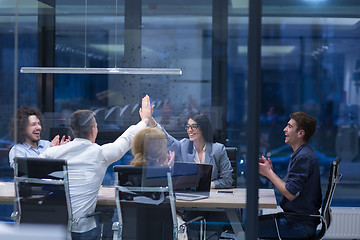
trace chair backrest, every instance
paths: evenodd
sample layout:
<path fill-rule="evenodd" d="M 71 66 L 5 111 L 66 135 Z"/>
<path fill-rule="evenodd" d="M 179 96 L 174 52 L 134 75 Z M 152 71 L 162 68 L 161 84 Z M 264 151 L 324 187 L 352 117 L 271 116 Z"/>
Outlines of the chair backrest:
<path fill-rule="evenodd" d="M 14 160 L 14 179 L 16 199 L 15 202 L 15 219 L 17 223 L 60 224 L 66 226 L 71 230 L 71 221 L 72 217 L 69 190 L 67 164 L 66 160 L 56 159 L 32 158 L 24 158 L 16 157 Z"/>
<path fill-rule="evenodd" d="M 341 180 L 342 176 L 343 175 L 339 173 L 339 165 L 341 161 L 341 157 L 337 157 L 336 159 L 331 162 L 329 180 L 327 189 L 323 202 L 321 210 L 321 216 L 323 216 L 321 229 L 316 238 L 321 239 L 325 234 L 331 223 L 331 211 L 330 206 L 332 201 L 336 186 Z"/>
<path fill-rule="evenodd" d="M 237 154 L 237 148 L 235 147 L 225 147 L 226 151 L 232 167 L 233 169 L 232 176 L 234 180 L 232 186 L 236 188 L 237 186 L 237 178 L 238 176 L 237 171 L 238 167 Z"/>
<path fill-rule="evenodd" d="M 117 165 L 113 167 L 115 176 L 115 197 L 120 229 L 118 236 L 119 238 L 126 237 L 137 239 L 176 239 L 178 226 L 177 223 L 174 194 L 173 194 L 170 169 L 167 167 L 148 167 L 121 165 Z"/>

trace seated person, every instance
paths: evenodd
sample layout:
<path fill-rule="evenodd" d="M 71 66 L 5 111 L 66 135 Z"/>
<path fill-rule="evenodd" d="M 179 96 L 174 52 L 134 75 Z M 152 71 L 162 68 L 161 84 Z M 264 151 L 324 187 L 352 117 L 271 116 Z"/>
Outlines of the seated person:
<path fill-rule="evenodd" d="M 233 170 L 225 149 L 225 145 L 218 143 L 213 143 L 213 136 L 211 124 L 209 118 L 205 115 L 201 113 L 197 113 L 189 118 L 185 128 L 188 134 L 189 138 L 185 138 L 181 140 L 178 140 L 168 134 L 164 128 L 157 124 L 156 120 L 152 117 L 149 123 L 150 126 L 155 126 L 163 131 L 166 135 L 168 148 L 175 152 L 175 156 L 178 161 L 189 162 L 211 164 L 213 165 L 212 179 L 211 188 L 231 188 L 233 183 L 232 172 Z"/>
<path fill-rule="evenodd" d="M 135 135 L 134 140 L 132 146 L 132 152 L 134 159 L 130 163 L 130 165 L 137 166 L 173 166 L 174 160 L 174 152 L 167 153 L 167 145 L 166 136 L 164 132 L 156 128 L 147 127 L 141 130 Z M 142 230 L 148 229 L 150 231 L 155 229 L 156 233 L 150 233 L 153 237 L 160 233 L 159 226 L 167 226 L 162 230 L 167 232 L 166 236 L 172 236 L 172 221 L 168 218 L 169 214 L 166 213 L 166 209 L 153 209 L 142 209 L 142 212 L 147 214 L 151 216 L 158 215 L 157 220 L 148 223 L 146 227 Z M 134 176 L 131 180 L 132 182 L 128 185 L 135 186 L 140 186 L 141 179 L 135 178 L 140 176 Z M 186 233 L 181 234 L 179 233 L 178 239 L 186 239 Z M 179 225 L 183 223 L 183 221 L 178 215 L 178 223 Z M 155 196 L 151 194 L 150 196 Z"/>
<path fill-rule="evenodd" d="M 12 138 L 18 142 L 11 149 L 9 153 L 9 163 L 12 168 L 14 168 L 14 157 L 37 157 L 48 148 L 57 145 L 61 145 L 70 141 L 70 137 L 66 140 L 64 135 L 61 139 L 59 135 L 55 136 L 51 142 L 49 141 L 40 139 L 42 129 L 43 117 L 40 111 L 36 109 L 27 107 L 23 107 L 18 109 L 15 120 L 15 116 L 12 118 L 10 127 L 11 131 Z M 15 134 L 15 129 L 17 130 L 16 135 Z"/>
<path fill-rule="evenodd" d="M 136 135 L 133 142 L 132 147 L 132 152 L 134 159 L 130 163 L 130 165 L 137 166 L 172 166 L 174 161 L 174 152 L 167 153 L 167 149 L 166 136 L 160 129 L 147 127 L 139 131 Z"/>
<path fill-rule="evenodd" d="M 306 113 L 300 112 L 295 112 L 290 115 L 290 119 L 284 129 L 285 135 L 285 143 L 290 145 L 294 151 L 291 156 L 289 163 L 287 176 L 284 182 L 274 171 L 270 158 L 263 157 L 259 159 L 259 173 L 268 178 L 283 195 L 280 204 L 281 208 L 286 212 L 319 215 L 319 210 L 321 206 L 322 198 L 320 176 L 319 165 L 315 154 L 308 142 L 315 132 L 317 124 L 316 119 Z M 259 218 L 259 238 L 278 238 L 278 234 L 282 238 L 293 238 L 312 239 L 316 231 L 317 226 L 320 222 L 318 218 L 312 218 L 300 216 L 293 216 L 287 215 L 277 218 L 275 223 L 274 219 L 269 215 L 261 215 Z M 278 225 L 279 232 L 276 231 Z"/>
<path fill-rule="evenodd" d="M 233 183 L 232 172 L 233 170 L 225 149 L 225 145 L 218 143 L 213 143 L 213 134 L 211 124 L 209 119 L 204 113 L 197 113 L 189 117 L 185 128 L 188 134 L 189 138 L 185 138 L 181 140 L 176 139 L 166 132 L 164 128 L 158 125 L 155 119 L 151 118 L 148 125 L 161 129 L 166 134 L 167 138 L 167 144 L 169 149 L 175 152 L 175 159 L 184 162 L 211 164 L 213 165 L 211 188 L 231 188 Z M 224 212 L 196 211 L 184 211 L 182 214 L 183 220 L 188 221 L 198 216 L 204 216 L 207 222 L 228 222 L 228 218 Z M 209 234 L 212 230 L 214 237 L 219 237 L 226 226 L 222 224 L 213 224 L 210 230 L 208 226 Z M 198 234 L 195 227 L 190 227 L 188 233 L 190 238 L 195 238 Z"/>

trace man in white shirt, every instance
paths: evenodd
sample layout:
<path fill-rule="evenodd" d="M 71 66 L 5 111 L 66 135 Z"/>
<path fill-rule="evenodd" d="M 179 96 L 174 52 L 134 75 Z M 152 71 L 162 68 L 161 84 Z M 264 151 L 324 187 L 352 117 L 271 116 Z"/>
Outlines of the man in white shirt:
<path fill-rule="evenodd" d="M 147 126 L 149 120 L 152 116 L 152 111 L 149 96 L 145 96 L 142 100 L 142 106 L 139 111 L 141 120 L 138 124 L 130 126 L 125 132 L 112 143 L 105 144 L 101 146 L 95 143 L 98 131 L 96 120 L 92 111 L 88 110 L 78 110 L 71 115 L 70 122 L 70 126 L 74 136 L 74 140 L 64 145 L 49 148 L 39 156 L 39 157 L 62 159 L 66 159 L 68 164 L 68 168 L 71 204 L 73 216 L 74 219 L 80 219 L 78 225 L 72 227 L 72 240 L 85 239 L 96 239 L 96 224 L 94 218 L 82 218 L 87 214 L 94 213 L 96 205 L 98 193 L 104 176 L 107 169 L 110 164 L 120 159 L 131 147 L 132 142 L 137 132 Z"/>

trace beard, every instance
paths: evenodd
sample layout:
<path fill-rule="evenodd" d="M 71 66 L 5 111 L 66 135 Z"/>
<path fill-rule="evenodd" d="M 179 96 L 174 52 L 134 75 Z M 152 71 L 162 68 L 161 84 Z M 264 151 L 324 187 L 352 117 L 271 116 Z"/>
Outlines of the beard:
<path fill-rule="evenodd" d="M 40 138 L 40 136 L 38 136 L 38 137 L 31 134 L 26 134 L 25 139 L 26 139 L 32 142 L 37 143 L 39 142 Z"/>

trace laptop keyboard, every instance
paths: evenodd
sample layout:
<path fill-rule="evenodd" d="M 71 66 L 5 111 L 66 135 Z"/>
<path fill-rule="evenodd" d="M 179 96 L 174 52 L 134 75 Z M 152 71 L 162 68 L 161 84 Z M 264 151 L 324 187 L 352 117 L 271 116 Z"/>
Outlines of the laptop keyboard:
<path fill-rule="evenodd" d="M 191 201 L 196 200 L 207 198 L 208 196 L 196 194 L 190 193 L 175 193 L 175 195 L 176 199 L 183 200 Z"/>

